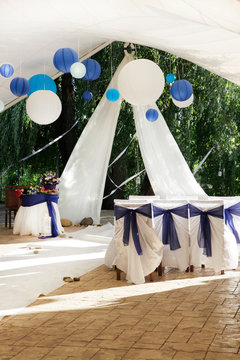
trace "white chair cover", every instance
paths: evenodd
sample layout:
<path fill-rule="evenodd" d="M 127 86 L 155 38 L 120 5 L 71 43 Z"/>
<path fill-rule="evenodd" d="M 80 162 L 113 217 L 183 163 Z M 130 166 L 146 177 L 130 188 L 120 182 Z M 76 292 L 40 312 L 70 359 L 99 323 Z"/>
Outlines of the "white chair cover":
<path fill-rule="evenodd" d="M 208 211 L 222 206 L 222 218 L 215 217 L 210 215 L 208 216 L 210 224 L 211 234 L 212 256 L 208 257 L 203 254 L 203 248 L 200 248 L 198 244 L 198 234 L 200 223 L 200 215 L 198 216 L 190 217 L 190 264 L 198 267 L 202 264 L 212 268 L 216 271 L 225 270 L 225 250 L 226 250 L 224 234 L 224 204 L 223 200 L 199 201 L 201 200 L 190 200 L 189 204 L 194 206 L 202 211 Z"/>
<path fill-rule="evenodd" d="M 225 244 L 224 256 L 225 264 L 225 268 L 228 269 L 236 269 L 238 266 L 238 259 L 240 251 L 240 244 L 237 243 L 237 240 L 229 224 L 225 222 L 224 232 Z M 240 203 L 240 198 L 238 197 L 234 197 L 236 198 L 225 198 L 224 201 L 224 212 L 229 208 L 230 208 L 235 205 Z M 239 240 L 240 238 L 240 216 L 232 213 L 233 222 L 235 229 L 238 234 Z M 225 215 L 225 220 L 226 218 L 226 213 Z"/>
<path fill-rule="evenodd" d="M 129 198 L 129 200 L 141 200 L 145 201 L 147 200 L 149 201 L 160 200 L 160 196 L 158 195 L 145 196 L 135 195 L 130 195 Z"/>
<path fill-rule="evenodd" d="M 116 248 L 116 266 L 121 270 L 126 273 L 126 278 L 128 282 L 140 284 L 145 282 L 145 277 L 154 271 L 159 265 L 161 263 L 163 246 L 152 227 L 152 219 L 140 214 L 136 214 L 139 237 L 140 244 L 142 249 L 142 255 L 138 255 L 133 240 L 131 227 L 130 229 L 129 240 L 129 245 L 125 246 L 123 242 L 124 224 L 124 217 L 117 220 L 115 219 L 115 223 L 114 240 Z M 129 203 L 117 202 L 115 200 L 115 205 L 132 209 L 136 209 L 140 207 L 138 202 L 134 204 L 130 202 Z"/>
<path fill-rule="evenodd" d="M 177 268 L 182 271 L 185 271 L 189 265 L 189 222 L 188 218 L 184 218 L 173 213 L 172 214 L 173 219 L 179 242 L 181 247 L 179 249 L 171 250 L 169 245 L 164 244 L 162 264 L 163 267 Z M 154 201 L 153 206 L 167 210 L 175 208 L 186 205 L 187 207 L 188 203 L 187 201 L 163 200 L 158 201 Z M 162 235 L 163 215 L 159 215 L 161 216 L 153 217 L 154 228 L 157 235 L 162 242 Z"/>
<path fill-rule="evenodd" d="M 47 204 L 46 202 L 32 206 L 26 207 L 22 206 L 19 208 L 14 221 L 13 234 L 28 235 L 40 236 L 38 235 L 46 236 L 51 236 L 51 219 L 49 215 Z M 59 234 L 64 233 L 64 229 L 61 225 L 60 216 L 57 203 L 52 203 L 56 214 L 56 222 Z"/>
<path fill-rule="evenodd" d="M 117 252 L 115 242 L 114 236 L 113 238 L 109 244 L 109 245 L 106 252 L 104 262 L 107 267 L 111 268 L 116 265 L 116 256 Z M 140 199 L 135 199 L 134 201 L 125 199 L 115 199 L 114 202 L 114 204 L 129 206 L 140 206 L 150 201 L 147 201 L 145 198 L 144 200 Z"/>

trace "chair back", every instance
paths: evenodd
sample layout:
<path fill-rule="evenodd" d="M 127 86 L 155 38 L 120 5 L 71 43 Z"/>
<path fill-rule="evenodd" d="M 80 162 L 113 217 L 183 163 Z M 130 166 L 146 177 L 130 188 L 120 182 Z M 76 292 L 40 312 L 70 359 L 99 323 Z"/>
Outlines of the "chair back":
<path fill-rule="evenodd" d="M 18 209 L 21 205 L 21 199 L 16 197 L 15 194 L 14 190 L 17 189 L 21 189 L 30 187 L 27 185 L 6 185 L 5 188 L 5 208 L 12 209 Z"/>

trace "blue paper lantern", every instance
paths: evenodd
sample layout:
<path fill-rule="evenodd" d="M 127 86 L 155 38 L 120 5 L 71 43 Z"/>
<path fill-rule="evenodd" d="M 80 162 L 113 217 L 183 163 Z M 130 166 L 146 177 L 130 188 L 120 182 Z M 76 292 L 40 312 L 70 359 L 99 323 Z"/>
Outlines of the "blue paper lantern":
<path fill-rule="evenodd" d="M 38 74 L 33 76 L 29 79 L 30 89 L 28 93 L 28 97 L 29 96 L 34 92 L 40 90 L 49 90 L 55 93 L 57 92 L 57 88 L 55 82 L 52 78 L 47 75 L 43 74 Z"/>
<path fill-rule="evenodd" d="M 95 60 L 91 59 L 87 59 L 82 61 L 86 68 L 86 73 L 84 77 L 82 78 L 85 80 L 91 81 L 95 80 L 100 76 L 101 72 L 101 67 L 99 63 Z"/>
<path fill-rule="evenodd" d="M 68 73 L 70 72 L 70 68 L 73 63 L 78 62 L 78 56 L 76 52 L 73 49 L 69 48 L 59 48 L 54 55 L 53 59 L 53 63 L 56 68 L 60 71 L 64 73 Z"/>
<path fill-rule="evenodd" d="M 22 96 L 28 93 L 30 86 L 29 81 L 25 78 L 17 77 L 13 79 L 10 84 L 10 89 L 13 94 L 17 96 Z"/>
<path fill-rule="evenodd" d="M 154 109 L 148 109 L 146 112 L 146 117 L 148 121 L 153 122 L 157 120 L 159 115 L 158 111 Z"/>
<path fill-rule="evenodd" d="M 107 90 L 106 95 L 107 99 L 112 102 L 114 102 L 118 100 L 120 96 L 120 94 L 118 90 L 114 88 L 110 88 L 112 89 Z"/>
<path fill-rule="evenodd" d="M 82 98 L 86 101 L 90 101 L 92 99 L 93 95 L 91 92 L 87 91 L 85 91 L 82 96 Z"/>
<path fill-rule="evenodd" d="M 173 83 L 175 80 L 175 75 L 171 73 L 168 73 L 166 76 L 166 81 L 169 83 Z"/>
<path fill-rule="evenodd" d="M 2 66 L 1 64 L 0 71 L 1 75 L 6 78 L 8 78 L 12 76 L 14 72 L 14 69 L 12 65 L 8 64 L 3 64 Z"/>
<path fill-rule="evenodd" d="M 178 101 L 184 101 L 188 99 L 189 99 L 193 92 L 193 89 L 191 83 L 186 80 L 176 80 L 171 87 L 170 93 L 173 98 Z"/>

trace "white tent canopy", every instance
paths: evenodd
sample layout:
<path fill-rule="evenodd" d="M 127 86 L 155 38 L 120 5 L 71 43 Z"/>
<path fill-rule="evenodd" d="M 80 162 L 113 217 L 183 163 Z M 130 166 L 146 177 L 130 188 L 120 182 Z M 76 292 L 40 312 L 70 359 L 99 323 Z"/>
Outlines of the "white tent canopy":
<path fill-rule="evenodd" d="M 84 59 L 113 41 L 131 42 L 161 49 L 191 61 L 235 83 L 240 85 L 240 0 L 118 0 L 114 1 L 104 0 L 50 0 L 42 0 L 37 2 L 32 0 L 5 0 L 1 2 L 0 23 L 0 64 L 10 63 L 14 66 L 15 72 L 14 76 L 20 76 L 28 78 L 36 74 L 43 73 L 55 78 L 59 75 L 52 62 L 54 53 L 58 48 L 69 47 L 78 51 L 79 59 Z M 19 100 L 10 92 L 9 85 L 12 78 L 8 79 L 0 77 L 0 98 L 7 108 Z"/>

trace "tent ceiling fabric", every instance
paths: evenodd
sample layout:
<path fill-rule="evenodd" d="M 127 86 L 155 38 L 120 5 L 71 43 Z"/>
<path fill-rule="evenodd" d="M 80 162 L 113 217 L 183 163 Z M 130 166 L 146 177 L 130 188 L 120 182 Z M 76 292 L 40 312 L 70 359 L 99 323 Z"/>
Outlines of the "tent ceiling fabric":
<path fill-rule="evenodd" d="M 50 0 L 42 0 L 37 2 L 32 0 L 5 0 L 1 2 L 0 25 L 0 64 L 11 63 L 15 69 L 14 76 L 22 76 L 28 78 L 39 73 L 45 73 L 55 79 L 59 74 L 52 64 L 53 55 L 57 49 L 63 47 L 70 47 L 78 51 L 80 59 L 84 59 L 113 41 L 131 42 L 161 49 L 193 62 L 239 85 L 240 84 L 240 1 L 234 0 L 122 0 L 115 1 L 105 0 Z M 0 77 L 0 98 L 7 106 L 11 106 L 17 98 L 10 92 L 9 85 L 12 78 L 8 79 Z"/>

